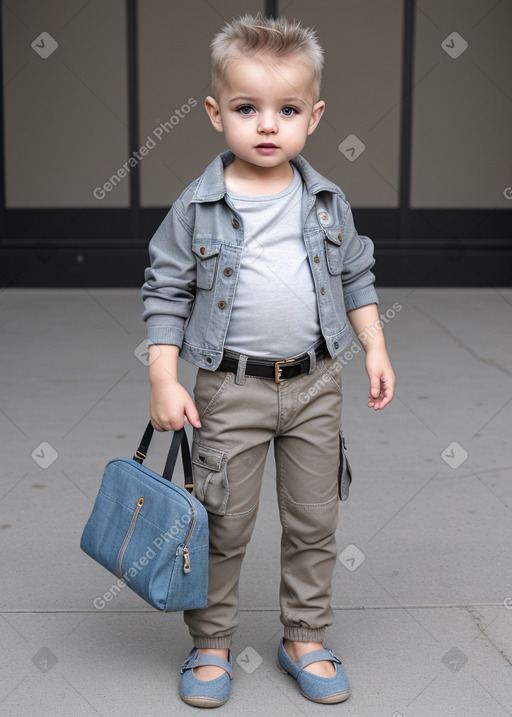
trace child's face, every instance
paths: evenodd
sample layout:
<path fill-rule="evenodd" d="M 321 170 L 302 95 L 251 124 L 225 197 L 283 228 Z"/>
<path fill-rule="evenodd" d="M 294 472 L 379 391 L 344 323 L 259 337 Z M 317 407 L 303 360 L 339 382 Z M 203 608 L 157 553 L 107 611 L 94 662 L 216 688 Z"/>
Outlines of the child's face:
<path fill-rule="evenodd" d="M 324 111 L 325 103 L 321 101 L 315 103 L 312 91 L 311 72 L 300 57 L 281 59 L 267 55 L 259 55 L 253 58 L 242 58 L 231 61 L 226 70 L 223 86 L 217 101 L 210 97 L 206 98 L 205 105 L 213 125 L 219 131 L 224 133 L 229 148 L 239 160 L 247 164 L 270 169 L 279 167 L 301 152 L 305 144 L 307 136 L 314 131 Z"/>

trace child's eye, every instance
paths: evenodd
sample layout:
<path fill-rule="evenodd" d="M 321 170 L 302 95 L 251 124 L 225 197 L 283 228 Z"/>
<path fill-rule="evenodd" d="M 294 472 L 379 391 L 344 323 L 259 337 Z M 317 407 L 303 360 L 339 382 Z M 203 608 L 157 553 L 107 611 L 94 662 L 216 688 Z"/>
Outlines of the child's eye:
<path fill-rule="evenodd" d="M 297 113 L 296 109 L 290 106 L 284 106 L 281 111 L 283 115 L 288 117 L 292 116 Z"/>
<path fill-rule="evenodd" d="M 250 115 L 253 111 L 253 110 L 252 106 L 248 105 L 244 105 L 237 108 L 237 112 L 238 112 L 243 115 Z"/>

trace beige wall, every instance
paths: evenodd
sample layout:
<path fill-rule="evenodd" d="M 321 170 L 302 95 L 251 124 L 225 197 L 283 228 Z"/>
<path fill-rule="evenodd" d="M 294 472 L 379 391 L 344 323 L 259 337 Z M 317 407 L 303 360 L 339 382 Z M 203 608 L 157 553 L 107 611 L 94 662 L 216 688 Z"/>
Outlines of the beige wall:
<path fill-rule="evenodd" d="M 512 3 L 483 0 L 423 0 L 418 3 L 415 51 L 411 207 L 495 208 L 511 208 L 511 203 L 502 192 L 512 184 L 512 95 L 510 50 L 512 21 Z M 444 51 L 442 43 L 454 54 L 464 46 L 462 40 L 453 37 L 444 42 L 455 30 L 469 46 L 456 60 Z"/>
<path fill-rule="evenodd" d="M 100 202 L 93 197 L 94 188 L 105 181 L 126 161 L 128 154 L 126 44 L 125 1 L 121 0 L 84 4 L 83 0 L 44 0 L 26 0 L 2 5 L 3 33 L 3 64 L 6 172 L 6 202 L 8 207 L 100 207 L 128 205 L 129 187 L 126 180 Z M 58 44 L 57 49 L 44 60 L 30 45 L 43 32 L 47 32 Z"/>
<path fill-rule="evenodd" d="M 6 197 L 8 207 L 127 207 L 129 203 L 129 174 L 101 199 L 93 197 L 93 190 L 104 183 L 129 160 L 125 1 L 26 0 L 2 4 L 3 36 Z M 512 90 L 510 83 L 510 28 L 512 24 L 512 3 L 487 0 L 420 0 L 416 5 L 411 206 L 416 207 L 512 207 L 502 191 L 512 184 L 511 165 Z M 304 154 L 318 170 L 340 185 L 355 207 L 398 207 L 403 0 L 279 0 L 280 14 L 316 27 L 327 57 L 322 94 L 328 108 L 316 133 L 308 141 Z M 169 206 L 183 189 L 225 145 L 222 137 L 212 129 L 202 104 L 210 88 L 209 43 L 214 32 L 233 16 L 265 9 L 263 0 L 141 0 L 138 4 L 138 54 L 140 147 L 151 137 L 146 156 L 140 162 L 142 206 Z M 457 60 L 449 56 L 440 44 L 455 30 L 470 44 Z M 43 31 L 55 38 L 59 47 L 45 60 L 30 45 Z M 352 162 L 338 147 L 351 134 L 365 144 L 365 150 Z M 159 125 L 170 121 L 168 133 Z"/>

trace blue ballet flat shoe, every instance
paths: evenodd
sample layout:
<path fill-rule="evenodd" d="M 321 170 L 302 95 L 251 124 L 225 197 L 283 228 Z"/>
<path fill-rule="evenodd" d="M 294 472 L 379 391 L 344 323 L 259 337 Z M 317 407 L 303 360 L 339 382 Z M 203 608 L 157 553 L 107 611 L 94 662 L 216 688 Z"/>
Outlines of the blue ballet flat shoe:
<path fill-rule="evenodd" d="M 188 704 L 199 707 L 212 708 L 220 706 L 227 702 L 230 695 L 230 689 L 233 672 L 231 651 L 228 651 L 228 661 L 212 655 L 198 656 L 198 648 L 193 648 L 183 664 L 181 669 L 180 696 L 182 700 Z M 193 669 L 205 665 L 214 665 L 224 669 L 225 673 L 217 678 L 207 681 L 199 680 L 194 676 Z"/>
<path fill-rule="evenodd" d="M 303 695 L 310 700 L 320 703 L 329 704 L 345 701 L 350 695 L 349 684 L 339 659 L 329 650 L 324 648 L 307 653 L 297 662 L 293 661 L 284 648 L 284 640 L 281 640 L 278 652 L 278 658 L 277 663 L 280 670 L 285 674 L 289 674 L 296 679 Z M 334 665 L 336 671 L 333 677 L 323 677 L 304 670 L 308 665 L 320 661 L 331 661 Z"/>

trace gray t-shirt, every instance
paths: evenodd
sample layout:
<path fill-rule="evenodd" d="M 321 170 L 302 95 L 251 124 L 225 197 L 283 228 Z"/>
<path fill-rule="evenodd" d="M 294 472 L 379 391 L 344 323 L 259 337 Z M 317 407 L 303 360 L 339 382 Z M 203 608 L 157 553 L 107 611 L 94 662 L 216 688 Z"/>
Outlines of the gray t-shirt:
<path fill-rule="evenodd" d="M 294 176 L 289 186 L 277 194 L 260 196 L 247 196 L 229 192 L 229 197 L 242 218 L 245 240 L 238 282 L 224 348 L 255 357 L 278 358 L 292 357 L 306 352 L 317 343 L 321 336 L 318 311 L 313 281 L 302 234 L 301 206 L 303 182 L 299 172 L 292 165 Z"/>

